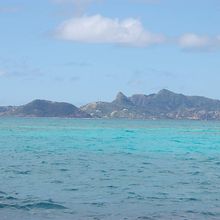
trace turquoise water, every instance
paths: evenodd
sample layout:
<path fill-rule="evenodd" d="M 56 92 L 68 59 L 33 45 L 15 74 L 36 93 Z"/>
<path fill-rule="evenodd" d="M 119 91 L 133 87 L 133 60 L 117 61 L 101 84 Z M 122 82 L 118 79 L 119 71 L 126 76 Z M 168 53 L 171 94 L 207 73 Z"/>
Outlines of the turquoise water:
<path fill-rule="evenodd" d="M 6 118 L 0 120 L 0 220 L 40 220 L 51 219 L 55 220 L 114 219 L 140 219 L 188 219 L 220 219 L 220 122 L 176 121 L 142 121 L 120 120 L 85 120 L 63 119 L 30 119 Z"/>

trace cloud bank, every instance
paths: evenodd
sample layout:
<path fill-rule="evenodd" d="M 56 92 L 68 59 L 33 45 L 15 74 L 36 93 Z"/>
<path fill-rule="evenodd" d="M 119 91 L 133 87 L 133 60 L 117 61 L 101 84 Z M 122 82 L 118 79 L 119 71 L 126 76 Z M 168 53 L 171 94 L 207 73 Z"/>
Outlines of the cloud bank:
<path fill-rule="evenodd" d="M 185 50 L 194 51 L 202 50 L 205 51 L 212 51 L 220 49 L 220 35 L 212 37 L 204 35 L 199 35 L 195 33 L 184 33 L 178 37 L 174 37 L 175 41 L 172 41 L 173 37 L 167 37 L 163 34 L 153 33 L 145 29 L 141 22 L 137 19 L 132 18 L 128 18 L 121 20 L 116 18 L 112 18 L 104 17 L 98 14 L 91 16 L 85 16 L 75 17 L 71 19 L 65 21 L 57 28 L 55 32 L 55 36 L 59 39 L 69 41 L 87 43 L 108 43 L 124 45 L 129 46 L 144 47 L 149 46 L 155 44 L 164 44 L 172 42 L 176 45 Z"/>
<path fill-rule="evenodd" d="M 163 35 L 159 34 L 152 33 L 144 29 L 144 28 L 140 21 L 136 19 L 132 18 L 127 18 L 123 20 L 115 19 L 104 17 L 100 15 L 96 15 L 92 16 L 75 17 L 62 23 L 56 30 L 56 35 L 59 39 L 78 42 L 93 43 L 106 43 L 121 44 L 133 46 L 147 46 L 153 44 L 159 44 L 164 42 L 165 38 Z"/>
<path fill-rule="evenodd" d="M 217 36 L 213 37 L 200 35 L 193 33 L 186 33 L 179 37 L 178 42 L 178 43 L 183 49 L 200 50 L 211 50 L 220 49 L 220 36 Z"/>

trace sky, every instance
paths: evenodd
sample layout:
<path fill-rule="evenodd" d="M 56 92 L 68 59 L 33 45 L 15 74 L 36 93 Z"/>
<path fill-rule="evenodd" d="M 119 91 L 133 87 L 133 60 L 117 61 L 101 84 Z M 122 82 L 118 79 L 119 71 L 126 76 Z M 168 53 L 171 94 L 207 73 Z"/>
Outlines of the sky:
<path fill-rule="evenodd" d="M 117 93 L 121 91 L 128 96 L 135 94 L 148 94 L 155 93 L 164 88 L 188 95 L 199 95 L 217 99 L 220 99 L 220 4 L 220 0 L 40 0 L 36 1 L 24 0 L 0 0 L 0 105 L 19 105 L 27 103 L 35 99 L 41 99 L 70 102 L 78 106 L 95 101 L 110 101 L 114 99 Z"/>

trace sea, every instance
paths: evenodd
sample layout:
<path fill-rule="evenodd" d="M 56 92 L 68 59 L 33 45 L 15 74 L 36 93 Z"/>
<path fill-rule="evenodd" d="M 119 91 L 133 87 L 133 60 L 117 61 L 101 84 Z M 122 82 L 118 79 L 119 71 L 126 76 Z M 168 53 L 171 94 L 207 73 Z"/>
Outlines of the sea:
<path fill-rule="evenodd" d="M 0 118 L 0 220 L 115 220 L 215 220 L 220 220 L 220 122 L 208 121 L 142 120 L 116 120 L 37 118 Z"/>

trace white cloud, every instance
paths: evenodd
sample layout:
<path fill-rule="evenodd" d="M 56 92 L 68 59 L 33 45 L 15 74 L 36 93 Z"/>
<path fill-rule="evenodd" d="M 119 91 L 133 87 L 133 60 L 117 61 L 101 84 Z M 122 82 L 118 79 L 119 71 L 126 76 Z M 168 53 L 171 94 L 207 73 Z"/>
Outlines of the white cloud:
<path fill-rule="evenodd" d="M 185 48 L 193 48 L 191 47 L 197 48 L 197 47 L 199 48 L 208 46 L 210 44 L 210 40 L 209 38 L 205 36 L 200 36 L 192 33 L 189 33 L 182 35 L 179 40 L 180 46 L 181 46 Z"/>
<path fill-rule="evenodd" d="M 95 43 L 106 43 L 123 44 L 133 46 L 147 46 L 153 44 L 157 44 L 165 42 L 165 37 L 160 34 L 155 34 L 145 30 L 143 26 L 139 20 L 132 18 L 128 18 L 123 20 L 115 19 L 104 17 L 100 15 L 95 15 L 93 16 L 89 16 L 75 17 L 71 19 L 66 21 L 57 28 L 56 32 L 56 36 L 61 39 L 66 40 L 78 42 Z"/>
<path fill-rule="evenodd" d="M 179 38 L 178 42 L 181 47 L 185 49 L 208 50 L 214 50 L 219 48 L 220 46 L 220 36 L 212 37 L 208 36 L 204 36 L 192 33 L 188 33 L 183 35 Z"/>

